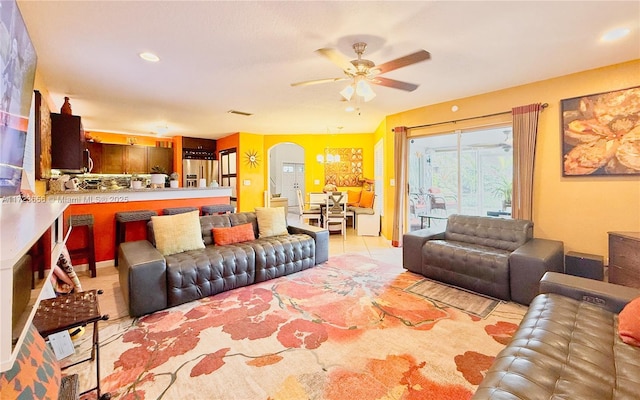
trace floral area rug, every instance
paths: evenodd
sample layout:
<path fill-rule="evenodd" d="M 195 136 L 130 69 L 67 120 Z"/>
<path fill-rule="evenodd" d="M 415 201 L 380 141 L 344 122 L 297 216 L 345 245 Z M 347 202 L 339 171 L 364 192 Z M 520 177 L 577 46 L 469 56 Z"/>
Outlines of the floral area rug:
<path fill-rule="evenodd" d="M 329 400 L 406 399 L 460 400 L 470 398 L 496 355 L 509 340 L 527 308 L 511 303 L 501 303 L 485 320 L 442 304 L 429 301 L 405 290 L 423 278 L 397 266 L 382 263 L 360 255 L 348 254 L 331 258 L 327 263 L 299 273 L 223 293 L 136 319 L 125 318 L 117 321 L 108 321 L 100 328 L 102 389 L 117 399 L 325 399 Z M 81 373 L 81 388 L 89 386 L 95 371 L 87 366 L 75 371 Z"/>

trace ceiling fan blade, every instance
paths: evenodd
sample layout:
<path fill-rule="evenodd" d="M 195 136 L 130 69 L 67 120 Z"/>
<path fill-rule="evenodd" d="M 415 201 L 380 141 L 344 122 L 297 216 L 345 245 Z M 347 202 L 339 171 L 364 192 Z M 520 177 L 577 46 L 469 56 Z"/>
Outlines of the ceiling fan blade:
<path fill-rule="evenodd" d="M 338 66 L 346 72 L 354 74 L 358 71 L 348 58 L 341 53 L 334 49 L 330 48 L 323 48 L 316 50 L 316 54 L 317 53 L 325 57 Z"/>
<path fill-rule="evenodd" d="M 290 84 L 294 87 L 299 86 L 301 86 L 312 85 L 317 84 L 334 82 L 346 80 L 351 78 L 344 77 L 341 77 L 337 78 L 332 78 L 320 79 L 305 81 Z"/>
<path fill-rule="evenodd" d="M 430 53 L 424 50 L 419 51 L 406 56 L 395 59 L 377 66 L 373 69 L 379 71 L 378 73 L 384 73 L 406 66 L 423 61 L 430 59 Z"/>
<path fill-rule="evenodd" d="M 376 76 L 370 80 L 371 83 L 382 86 L 408 91 L 410 92 L 413 91 L 419 87 L 419 85 L 392 79 Z"/>

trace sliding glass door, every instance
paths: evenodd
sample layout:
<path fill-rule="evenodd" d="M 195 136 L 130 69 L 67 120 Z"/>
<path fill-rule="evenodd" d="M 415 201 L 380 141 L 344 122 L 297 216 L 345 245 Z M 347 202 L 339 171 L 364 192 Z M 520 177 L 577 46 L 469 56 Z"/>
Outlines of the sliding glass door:
<path fill-rule="evenodd" d="M 510 213 L 513 162 L 511 126 L 496 128 L 458 131 L 436 135 L 411 138 L 409 142 L 409 157 L 408 172 L 409 194 L 407 215 L 409 216 L 408 226 L 410 231 L 424 227 L 426 223 L 442 223 L 447 215 L 455 213 L 470 215 L 485 215 L 509 217 Z"/>

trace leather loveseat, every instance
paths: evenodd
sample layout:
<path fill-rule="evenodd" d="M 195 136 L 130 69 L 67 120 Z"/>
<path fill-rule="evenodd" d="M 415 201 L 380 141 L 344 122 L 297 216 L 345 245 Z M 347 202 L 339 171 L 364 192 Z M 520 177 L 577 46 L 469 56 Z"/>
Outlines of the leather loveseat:
<path fill-rule="evenodd" d="M 595 399 L 622 400 L 638 399 L 640 395 L 640 348 L 624 343 L 618 333 L 618 315 L 628 302 L 640 296 L 640 290 L 589 279 L 556 273 L 546 273 L 540 283 L 540 293 L 531 303 L 529 309 L 509 344 L 498 354 L 471 400 Z"/>
<path fill-rule="evenodd" d="M 119 275 L 120 285 L 131 316 L 136 317 L 232 289 L 271 279 L 303 270 L 328 261 L 329 231 L 307 225 L 287 227 L 288 234 L 259 238 L 259 229 L 256 214 L 252 212 L 200 216 L 199 218 L 205 249 L 191 250 L 164 256 L 154 246 L 153 221 L 148 224 L 148 240 L 121 243 L 119 250 Z M 233 227 L 248 223 L 252 224 L 256 239 L 233 244 L 215 245 L 212 228 Z"/>
<path fill-rule="evenodd" d="M 552 240 L 533 238 L 533 222 L 525 220 L 459 215 L 450 215 L 444 232 L 428 229 L 419 230 L 403 235 L 403 266 L 408 270 L 422 275 L 428 278 L 450 284 L 507 301 L 511 300 L 526 305 L 538 294 L 539 281 L 546 271 L 564 272 L 564 251 L 562 242 Z"/>

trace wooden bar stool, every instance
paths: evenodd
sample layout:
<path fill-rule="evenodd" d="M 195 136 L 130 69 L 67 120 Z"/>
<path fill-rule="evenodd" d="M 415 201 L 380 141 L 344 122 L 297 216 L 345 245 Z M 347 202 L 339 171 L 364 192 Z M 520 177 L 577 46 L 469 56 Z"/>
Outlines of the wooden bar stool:
<path fill-rule="evenodd" d="M 199 208 L 197 207 L 190 207 L 186 206 L 188 207 L 184 207 L 166 208 L 162 210 L 162 215 L 173 215 L 185 213 L 193 211 L 198 211 L 199 213 Z"/>
<path fill-rule="evenodd" d="M 126 241 L 126 223 L 140 221 L 150 221 L 152 216 L 156 216 L 158 215 L 156 211 L 148 210 L 137 210 L 135 211 L 119 212 L 115 213 L 115 219 L 116 223 L 115 230 L 114 266 L 118 267 L 118 250 L 120 244 Z"/>
<path fill-rule="evenodd" d="M 69 218 L 69 225 L 72 229 L 82 227 L 86 228 L 86 239 L 87 243 L 84 247 L 76 249 L 69 249 L 69 254 L 72 258 L 75 257 L 85 258 L 88 260 L 89 270 L 92 278 L 96 276 L 95 248 L 93 226 L 94 224 L 94 218 L 92 214 L 80 214 L 78 215 L 71 215 Z"/>

